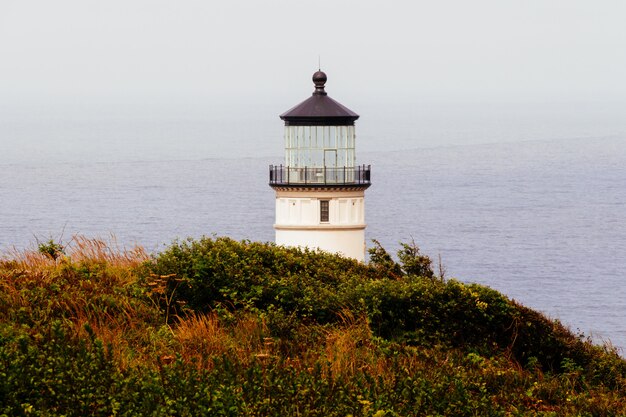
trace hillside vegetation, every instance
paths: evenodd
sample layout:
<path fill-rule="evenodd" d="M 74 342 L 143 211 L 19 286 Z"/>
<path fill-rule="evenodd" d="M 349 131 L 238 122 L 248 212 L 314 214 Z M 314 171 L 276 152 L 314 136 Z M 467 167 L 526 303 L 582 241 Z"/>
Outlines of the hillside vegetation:
<path fill-rule="evenodd" d="M 0 415 L 67 416 L 110 415 L 197 416 L 601 416 L 626 415 L 626 362 L 609 346 L 596 346 L 557 323 L 487 287 L 439 277 L 415 245 L 403 245 L 396 262 L 380 245 L 374 244 L 368 265 L 333 255 L 223 238 L 178 241 L 152 257 L 139 248 L 129 251 L 116 250 L 100 241 L 76 237 L 68 249 L 52 242 L 38 246 L 40 251 L 15 253 L 0 260 Z"/>

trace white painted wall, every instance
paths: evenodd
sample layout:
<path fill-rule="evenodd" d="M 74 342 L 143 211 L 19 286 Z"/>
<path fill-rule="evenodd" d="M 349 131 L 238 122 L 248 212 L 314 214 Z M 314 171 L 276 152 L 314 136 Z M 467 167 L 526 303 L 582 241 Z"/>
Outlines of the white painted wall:
<path fill-rule="evenodd" d="M 280 245 L 300 247 L 318 248 L 329 252 L 340 253 L 363 262 L 365 255 L 365 216 L 364 191 L 330 191 L 306 190 L 304 191 L 278 191 L 276 197 L 276 221 L 274 226 L 276 231 L 276 243 Z M 320 200 L 329 200 L 329 222 L 320 222 Z"/>
<path fill-rule="evenodd" d="M 280 245 L 296 247 L 307 247 L 313 249 L 321 249 L 328 252 L 339 253 L 355 259 L 359 261 L 364 261 L 365 255 L 365 240 L 364 231 L 365 227 L 357 229 L 285 229 L 276 227 L 276 243 Z"/>
<path fill-rule="evenodd" d="M 364 198 L 333 198 L 327 197 L 323 198 L 305 197 L 296 198 L 292 197 L 276 198 L 276 217 L 275 221 L 277 225 L 316 225 L 321 224 L 344 225 L 364 225 Z M 320 200 L 329 200 L 329 222 L 325 223 L 320 223 Z"/>

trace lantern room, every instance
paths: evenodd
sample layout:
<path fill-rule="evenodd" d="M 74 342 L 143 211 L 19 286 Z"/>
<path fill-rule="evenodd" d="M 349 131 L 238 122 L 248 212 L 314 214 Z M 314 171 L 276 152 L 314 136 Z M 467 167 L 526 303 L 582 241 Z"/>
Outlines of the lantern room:
<path fill-rule="evenodd" d="M 355 144 L 356 140 L 354 123 L 360 116 L 329 97 L 325 90 L 327 76 L 323 71 L 316 71 L 312 77 L 315 89 L 311 97 L 280 115 L 285 125 L 284 131 L 285 149 L 285 165 L 270 166 L 270 183 L 309 184 L 347 184 L 356 182 L 362 185 L 369 180 L 369 167 L 356 166 Z"/>

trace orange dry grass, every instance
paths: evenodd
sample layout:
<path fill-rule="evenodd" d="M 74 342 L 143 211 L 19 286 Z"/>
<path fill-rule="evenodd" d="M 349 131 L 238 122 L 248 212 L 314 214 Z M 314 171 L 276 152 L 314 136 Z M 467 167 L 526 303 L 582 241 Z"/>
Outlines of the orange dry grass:
<path fill-rule="evenodd" d="M 158 364 L 154 358 L 172 354 L 172 349 L 168 342 L 168 338 L 163 336 L 158 328 L 146 326 L 140 323 L 118 319 L 105 323 L 98 321 L 91 321 L 83 318 L 74 320 L 74 335 L 84 339 L 88 337 L 86 326 L 90 327 L 95 337 L 102 341 L 104 346 L 111 346 L 114 359 L 121 370 L 150 365 L 156 368 Z"/>
<path fill-rule="evenodd" d="M 130 295 L 125 289 L 139 279 L 135 269 L 149 258 L 146 252 L 138 246 L 130 250 L 120 249 L 113 238 L 109 243 L 99 239 L 91 239 L 75 235 L 66 249 L 66 254 L 54 259 L 36 251 L 16 251 L 0 260 L 0 320 L 6 319 L 38 326 L 57 320 L 74 329 L 76 335 L 85 336 L 85 324 L 89 324 L 95 335 L 106 344 L 112 344 L 122 366 L 131 365 L 136 357 L 139 362 L 161 351 L 162 346 L 151 346 L 149 329 L 161 321 L 159 311 L 137 296 L 137 290 Z"/>
<path fill-rule="evenodd" d="M 135 267 L 148 260 L 149 256 L 142 246 L 135 246 L 129 250 L 124 248 L 120 248 L 114 236 L 107 242 L 100 239 L 92 239 L 77 235 L 72 238 L 72 242 L 69 246 L 69 251 L 68 256 L 75 262 L 81 262 L 85 261 L 96 262 L 106 262 L 109 266 L 124 267 Z"/>
<path fill-rule="evenodd" d="M 126 297 L 115 297 L 116 289 L 137 281 L 137 277 L 133 269 L 149 258 L 142 248 L 136 247 L 129 251 L 117 249 L 113 240 L 110 245 L 99 239 L 90 239 L 80 236 L 74 236 L 67 255 L 54 258 L 32 250 L 15 251 L 8 257 L 0 260 L 0 288 L 5 305 L 15 310 L 21 307 L 27 307 L 42 314 L 61 314 L 65 317 L 77 317 L 86 316 L 90 319 L 109 320 L 108 313 L 101 311 L 90 311 L 91 304 L 96 297 L 108 296 L 116 305 L 116 309 L 131 319 L 133 308 Z M 77 267 L 88 270 L 93 270 L 88 279 L 77 272 Z M 46 309 L 41 305 L 42 301 L 46 303 Z M 39 287 L 39 291 L 30 291 Z"/>
<path fill-rule="evenodd" d="M 342 312 L 343 326 L 327 331 L 324 349 L 324 354 L 328 363 L 328 376 L 336 377 L 353 375 L 359 372 L 365 372 L 375 377 L 388 375 L 388 361 L 384 355 L 379 355 L 372 340 L 372 333 L 366 318 L 362 317 L 357 319 L 348 311 Z"/>
<path fill-rule="evenodd" d="M 14 250 L 10 252 L 0 260 L 1 263 L 14 265 L 28 270 L 37 269 L 48 269 L 69 261 L 78 263 L 85 262 L 106 263 L 110 266 L 115 267 L 135 267 L 148 260 L 149 256 L 143 248 L 139 246 L 135 246 L 130 249 L 120 248 L 115 237 L 112 235 L 108 241 L 96 238 L 90 238 L 80 235 L 74 235 L 70 241 L 65 247 L 66 254 L 55 259 L 36 250 Z"/>
<path fill-rule="evenodd" d="M 182 358 L 188 361 L 197 363 L 199 367 L 210 368 L 212 365 L 211 358 L 225 355 L 242 363 L 249 363 L 258 356 L 266 356 L 270 354 L 267 339 L 263 337 L 269 332 L 264 322 L 255 316 L 250 315 L 241 317 L 231 326 L 222 325 L 216 313 L 191 315 L 181 319 L 174 330 L 174 336 L 179 345 L 179 350 Z"/>

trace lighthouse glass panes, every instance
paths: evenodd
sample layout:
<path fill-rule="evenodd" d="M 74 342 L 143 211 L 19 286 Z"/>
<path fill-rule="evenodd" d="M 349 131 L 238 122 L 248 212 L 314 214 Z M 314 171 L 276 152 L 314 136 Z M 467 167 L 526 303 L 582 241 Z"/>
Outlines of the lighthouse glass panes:
<path fill-rule="evenodd" d="M 355 130 L 353 126 L 285 126 L 285 155 L 286 165 L 291 168 L 302 168 L 306 167 L 315 168 L 329 168 L 334 169 L 346 167 L 352 169 L 355 165 Z"/>

